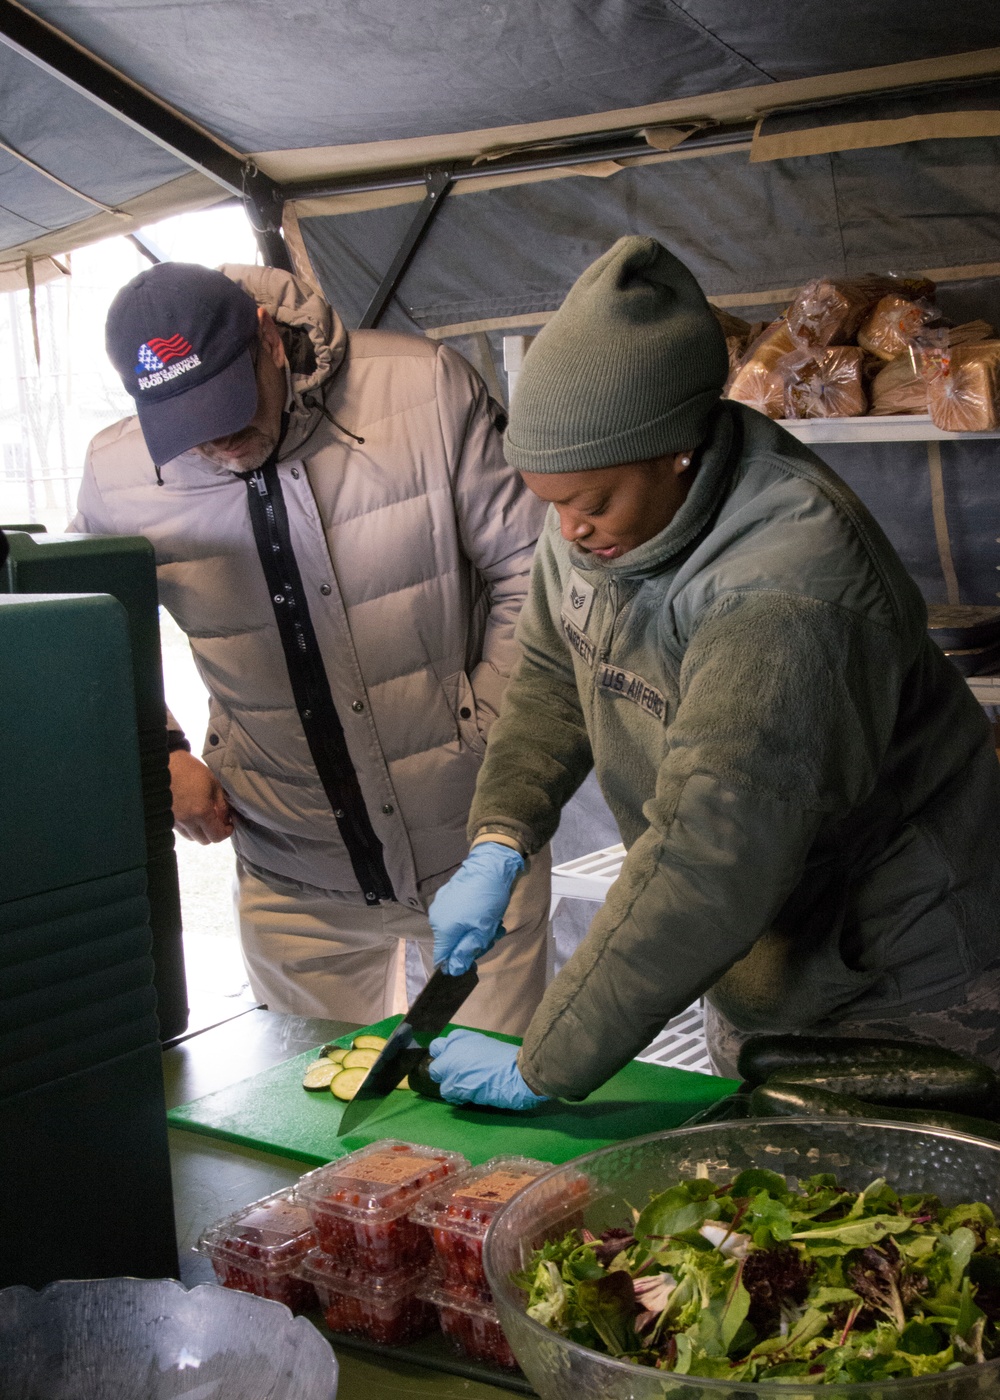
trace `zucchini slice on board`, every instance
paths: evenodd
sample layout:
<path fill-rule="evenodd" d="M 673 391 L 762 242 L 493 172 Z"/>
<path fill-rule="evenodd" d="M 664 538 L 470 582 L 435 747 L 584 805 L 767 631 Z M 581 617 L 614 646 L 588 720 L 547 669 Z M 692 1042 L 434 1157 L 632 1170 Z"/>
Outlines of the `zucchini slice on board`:
<path fill-rule="evenodd" d="M 755 1117 L 810 1116 L 852 1117 L 910 1124 L 959 1132 L 1000 1142 L 1000 1124 L 952 1112 L 911 1108 L 903 1109 L 890 1108 L 866 1102 L 856 1098 L 798 1084 L 786 1084 L 775 1078 L 755 1088 L 750 1097 L 751 1113 Z"/>
<path fill-rule="evenodd" d="M 387 1043 L 386 1038 L 380 1036 L 368 1034 L 363 1034 L 354 1038 L 352 1045 L 352 1049 L 357 1050 L 374 1050 L 380 1053 Z"/>
<path fill-rule="evenodd" d="M 311 1063 L 306 1070 L 302 1081 L 304 1089 L 316 1091 L 328 1089 L 332 1080 L 341 1070 L 340 1064 L 326 1059 L 321 1059 Z"/>
<path fill-rule="evenodd" d="M 323 1047 L 321 1052 L 322 1056 L 336 1063 L 341 1063 L 348 1052 L 348 1048 L 331 1044 Z"/>
<path fill-rule="evenodd" d="M 351 1049 L 345 1056 L 342 1062 L 343 1069 L 363 1068 L 367 1071 L 375 1064 L 380 1052 L 373 1049 Z"/>
<path fill-rule="evenodd" d="M 332 1093 L 339 1099 L 348 1101 L 354 1098 L 368 1074 L 368 1067 L 358 1066 L 350 1068 L 341 1068 L 331 1081 L 329 1086 Z"/>

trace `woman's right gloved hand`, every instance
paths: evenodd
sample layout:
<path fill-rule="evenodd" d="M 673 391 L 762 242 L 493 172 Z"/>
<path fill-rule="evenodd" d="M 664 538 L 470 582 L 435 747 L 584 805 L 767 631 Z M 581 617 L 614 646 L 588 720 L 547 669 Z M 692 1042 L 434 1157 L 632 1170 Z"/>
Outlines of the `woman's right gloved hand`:
<path fill-rule="evenodd" d="M 437 892 L 430 906 L 429 918 L 434 935 L 433 961 L 450 975 L 461 975 L 505 933 L 502 920 L 516 880 L 525 868 L 525 861 L 519 852 L 498 842 L 484 841 L 475 846 L 453 877 Z"/>

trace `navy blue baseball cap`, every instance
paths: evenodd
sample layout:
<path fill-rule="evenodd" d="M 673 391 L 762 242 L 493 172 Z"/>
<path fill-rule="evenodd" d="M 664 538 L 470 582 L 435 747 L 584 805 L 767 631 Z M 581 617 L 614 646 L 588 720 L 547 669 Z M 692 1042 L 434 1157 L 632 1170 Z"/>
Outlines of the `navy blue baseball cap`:
<path fill-rule="evenodd" d="M 258 330 L 257 306 L 253 298 L 223 273 L 197 265 L 165 261 L 141 273 L 121 289 L 110 306 L 106 326 L 106 349 L 127 391 L 134 398 L 143 435 L 156 468 L 199 444 L 240 431 L 253 419 L 257 406 L 257 382 L 252 353 Z"/>

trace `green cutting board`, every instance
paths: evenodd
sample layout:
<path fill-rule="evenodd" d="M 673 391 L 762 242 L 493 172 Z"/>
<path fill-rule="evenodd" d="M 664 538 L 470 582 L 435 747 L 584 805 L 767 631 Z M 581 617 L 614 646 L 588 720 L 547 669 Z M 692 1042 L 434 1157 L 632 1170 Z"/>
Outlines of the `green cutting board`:
<path fill-rule="evenodd" d="M 301 1083 L 305 1067 L 317 1054 L 313 1050 L 193 1102 L 172 1109 L 167 1116 L 172 1127 L 203 1133 L 312 1164 L 322 1164 L 379 1139 L 390 1138 L 458 1151 L 475 1164 L 511 1152 L 557 1164 L 618 1141 L 675 1127 L 738 1087 L 735 1081 L 634 1061 L 581 1103 L 550 1102 L 524 1113 L 434 1102 L 406 1090 L 394 1091 L 358 1132 L 342 1139 L 336 1135 L 344 1105 L 328 1092 L 306 1092 Z M 388 1036 L 402 1018 L 397 1015 L 366 1028 L 366 1032 Z M 335 1043 L 349 1046 L 353 1036 L 345 1036 Z M 518 1044 L 513 1037 L 494 1037 Z"/>

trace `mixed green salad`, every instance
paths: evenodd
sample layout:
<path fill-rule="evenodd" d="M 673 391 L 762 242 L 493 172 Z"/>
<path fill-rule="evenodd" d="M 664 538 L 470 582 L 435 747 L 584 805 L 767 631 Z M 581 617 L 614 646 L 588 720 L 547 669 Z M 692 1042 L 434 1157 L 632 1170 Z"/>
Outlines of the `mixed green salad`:
<path fill-rule="evenodd" d="M 978 1202 L 945 1207 L 935 1195 L 899 1195 L 880 1178 L 861 1192 L 847 1190 L 828 1174 L 813 1176 L 794 1190 L 775 1172 L 749 1169 L 724 1186 L 700 1178 L 683 1180 L 634 1211 L 631 1228 L 609 1229 L 599 1237 L 580 1227 L 536 1251 L 527 1267 L 513 1280 L 528 1293 L 528 1315 L 573 1341 L 624 1360 L 686 1375 L 742 1381 L 776 1381 L 794 1377 L 814 1385 L 928 1375 L 986 1361 L 1000 1354 L 1000 1230 L 988 1205 Z"/>

